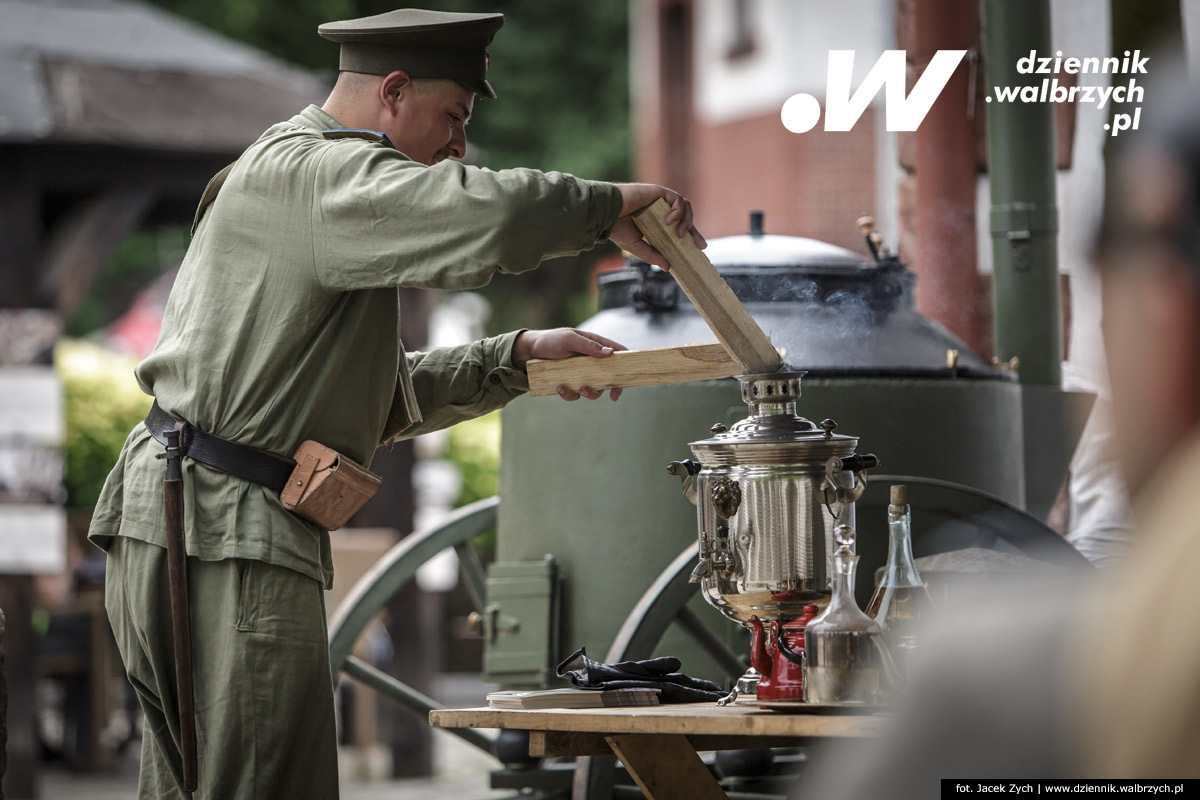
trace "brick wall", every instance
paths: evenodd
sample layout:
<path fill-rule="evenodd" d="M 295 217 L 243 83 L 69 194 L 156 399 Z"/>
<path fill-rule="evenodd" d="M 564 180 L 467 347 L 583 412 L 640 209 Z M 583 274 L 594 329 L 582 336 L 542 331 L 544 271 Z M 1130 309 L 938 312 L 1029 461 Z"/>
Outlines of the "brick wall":
<path fill-rule="evenodd" d="M 855 222 L 859 214 L 876 210 L 876 111 L 869 109 L 850 133 L 826 133 L 818 128 L 800 135 L 786 131 L 775 112 L 719 125 L 694 124 L 691 132 L 689 166 L 686 189 L 696 208 L 698 224 L 707 237 L 746 233 L 750 210 L 765 211 L 767 233 L 806 236 L 866 252 Z M 639 180 L 659 181 L 657 158 L 639 158 Z M 653 147 L 652 135 L 642 139 Z"/>

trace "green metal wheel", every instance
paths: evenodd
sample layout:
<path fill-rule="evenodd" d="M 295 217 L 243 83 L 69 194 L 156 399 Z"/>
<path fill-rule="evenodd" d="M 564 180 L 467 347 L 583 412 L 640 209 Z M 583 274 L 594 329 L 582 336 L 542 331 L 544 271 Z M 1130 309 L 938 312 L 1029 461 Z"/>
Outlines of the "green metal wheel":
<path fill-rule="evenodd" d="M 742 675 L 747 666 L 747 660 L 738 655 L 704 623 L 687 604 L 696 594 L 700 585 L 688 581 L 698 556 L 698 546 L 694 541 L 679 554 L 646 591 L 630 612 L 614 639 L 605 659 L 607 663 L 648 658 L 654 656 L 654 650 L 671 624 L 678 624 L 699 647 L 711 656 L 730 677 Z"/>
<path fill-rule="evenodd" d="M 433 528 L 411 534 L 398 543 L 356 583 L 332 616 L 329 626 L 330 660 L 335 674 L 343 672 L 373 688 L 389 699 L 424 717 L 443 705 L 351 654 L 352 648 L 366 627 L 398 591 L 412 580 L 421 566 L 443 550 L 452 547 L 457 552 L 466 589 L 477 611 L 482 612 L 484 605 L 485 570 L 470 543 L 477 536 L 495 529 L 499 497 L 492 497 L 461 508 Z M 446 729 L 489 754 L 494 755 L 494 739 L 473 729 Z"/>

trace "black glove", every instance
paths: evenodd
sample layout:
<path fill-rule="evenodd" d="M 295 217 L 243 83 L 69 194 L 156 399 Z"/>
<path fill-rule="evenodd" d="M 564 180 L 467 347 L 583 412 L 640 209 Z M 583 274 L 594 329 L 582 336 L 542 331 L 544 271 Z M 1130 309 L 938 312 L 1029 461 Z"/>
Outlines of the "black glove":
<path fill-rule="evenodd" d="M 586 656 L 585 648 L 582 647 L 557 666 L 556 674 L 560 677 L 569 677 L 574 685 L 581 688 L 655 688 L 660 690 L 659 700 L 663 703 L 674 703 L 716 701 L 726 694 L 718 684 L 702 679 L 690 677 L 677 671 L 680 667 L 680 660 L 671 656 L 639 661 L 625 661 L 610 665 L 594 661 Z"/>

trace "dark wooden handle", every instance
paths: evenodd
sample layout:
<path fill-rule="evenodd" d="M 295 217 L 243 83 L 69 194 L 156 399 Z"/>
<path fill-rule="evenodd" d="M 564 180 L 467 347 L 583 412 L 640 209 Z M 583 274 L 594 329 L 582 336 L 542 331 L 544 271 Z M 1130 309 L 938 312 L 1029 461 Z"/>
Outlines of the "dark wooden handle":
<path fill-rule="evenodd" d="M 177 686 L 180 727 L 180 742 L 183 767 L 183 790 L 189 792 L 195 791 L 198 781 L 197 744 L 194 705 L 193 677 L 186 558 L 183 530 L 183 483 L 178 480 L 165 480 L 164 485 L 168 573 L 170 588 L 170 608 L 173 632 L 173 644 Z"/>

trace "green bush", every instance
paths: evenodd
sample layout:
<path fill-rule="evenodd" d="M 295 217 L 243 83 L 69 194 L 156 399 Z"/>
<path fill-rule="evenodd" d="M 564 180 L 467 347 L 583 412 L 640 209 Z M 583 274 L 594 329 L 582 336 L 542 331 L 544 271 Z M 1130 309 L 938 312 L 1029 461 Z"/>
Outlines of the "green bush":
<path fill-rule="evenodd" d="M 449 445 L 446 457 L 458 467 L 462 480 L 462 487 L 456 505 L 461 506 L 496 495 L 499 487 L 500 431 L 500 414 L 498 411 L 457 425 L 450 429 Z"/>
<path fill-rule="evenodd" d="M 55 350 L 55 365 L 65 393 L 66 433 L 66 474 L 67 504 L 76 507 L 94 506 L 108 474 L 116 462 L 124 442 L 131 430 L 148 413 L 152 400 L 139 387 L 134 377 L 135 358 L 114 353 L 94 344 L 79 340 L 61 339 Z"/>

